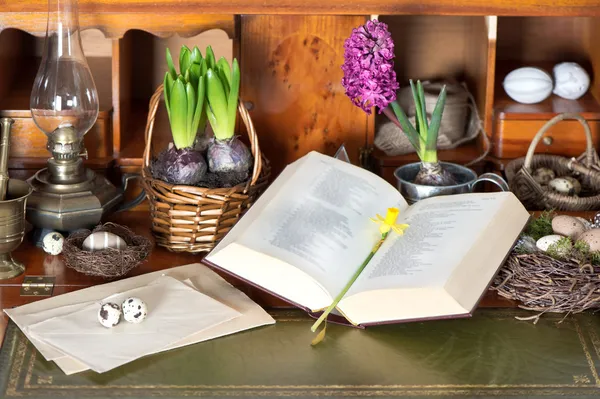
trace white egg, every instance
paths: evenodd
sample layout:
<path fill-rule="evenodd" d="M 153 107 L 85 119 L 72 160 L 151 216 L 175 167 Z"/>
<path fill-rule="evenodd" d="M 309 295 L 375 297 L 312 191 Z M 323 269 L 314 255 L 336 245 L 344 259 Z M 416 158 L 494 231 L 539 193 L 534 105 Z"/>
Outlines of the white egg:
<path fill-rule="evenodd" d="M 45 235 L 42 241 L 42 247 L 45 252 L 53 255 L 57 255 L 61 253 L 63 249 L 64 237 L 60 233 L 56 232 L 52 232 Z"/>
<path fill-rule="evenodd" d="M 563 238 L 563 236 L 557 235 L 550 235 L 542 237 L 536 243 L 537 248 L 544 252 L 547 251 L 550 245 L 554 244 L 562 238 Z"/>
<path fill-rule="evenodd" d="M 508 96 L 520 103 L 529 104 L 538 103 L 546 99 L 551 95 L 553 87 L 552 77 L 542 69 L 533 67 L 523 67 L 514 70 L 507 75 L 503 82 L 503 87 Z"/>
<path fill-rule="evenodd" d="M 123 239 L 117 235 L 109 232 L 96 232 L 89 235 L 83 242 L 82 247 L 84 250 L 91 251 L 99 250 L 108 248 L 119 249 L 124 249 L 127 245 Z"/>
<path fill-rule="evenodd" d="M 579 64 L 572 62 L 565 62 L 554 65 L 553 72 L 555 83 L 553 93 L 566 99 L 575 100 L 579 98 L 585 94 L 589 88 L 590 84 L 590 78 L 588 74 Z"/>
<path fill-rule="evenodd" d="M 101 324 L 105 327 L 110 328 L 114 327 L 119 324 L 122 312 L 118 304 L 112 303 L 104 303 L 101 307 L 98 313 L 98 319 Z"/>
<path fill-rule="evenodd" d="M 123 301 L 122 305 L 123 315 L 124 319 L 128 322 L 135 323 L 139 323 L 143 321 L 147 316 L 147 305 L 139 298 L 134 297 L 130 297 Z"/>

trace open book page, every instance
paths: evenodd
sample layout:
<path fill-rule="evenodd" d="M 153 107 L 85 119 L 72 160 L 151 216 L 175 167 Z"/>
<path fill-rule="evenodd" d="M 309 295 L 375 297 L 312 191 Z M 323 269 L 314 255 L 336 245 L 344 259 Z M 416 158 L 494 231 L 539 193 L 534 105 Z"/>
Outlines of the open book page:
<path fill-rule="evenodd" d="M 285 262 L 317 282 L 329 296 L 323 307 L 339 292 L 371 250 L 379 235 L 376 225 L 368 219 L 378 213 L 384 215 L 388 207 L 408 208 L 407 204 L 396 189 L 379 177 L 363 169 L 315 152 L 311 152 L 291 166 L 295 171 L 291 174 L 284 172 L 265 193 L 268 203 L 260 207 L 260 213 L 254 217 L 240 233 L 236 233 L 237 225 L 228 235 L 229 241 L 234 240 L 233 244 L 259 254 Z M 270 282 L 253 275 L 252 281 L 287 298 L 283 281 Z M 286 179 L 275 194 L 271 194 L 272 187 L 277 188 L 280 178 Z M 261 266 L 246 262 L 242 268 L 251 269 Z M 226 252 L 225 248 L 217 251 L 213 258 L 218 266 L 219 252 Z M 298 281 L 288 281 L 293 285 L 299 285 Z M 240 222 L 248 217 L 253 208 Z M 264 200 L 262 196 L 255 205 Z M 264 286 L 273 283 L 272 287 Z"/>
<path fill-rule="evenodd" d="M 463 263 L 465 258 L 480 241 L 480 237 L 486 237 L 491 223 L 498 220 L 498 216 L 506 207 L 506 201 L 515 197 L 512 193 L 483 193 L 436 197 L 417 202 L 408 209 L 400 221 L 410 224 L 403 237 L 393 233 L 385 242 L 340 304 L 340 309 L 350 316 L 351 311 L 345 307 L 355 307 L 357 303 L 361 302 L 371 309 L 377 307 L 389 317 L 391 313 L 387 303 L 374 304 L 366 299 L 374 290 L 405 290 L 418 289 L 422 293 L 426 289 L 445 291 L 444 287 L 457 267 Z M 505 255 L 516 238 L 527 219 L 526 212 L 519 214 L 518 221 L 505 219 L 503 222 L 512 229 L 506 239 L 512 243 L 506 248 L 496 247 L 497 252 Z M 479 263 L 495 274 L 501 260 L 492 265 L 488 260 L 485 253 L 479 251 L 479 257 L 472 258 L 471 262 Z M 489 281 L 485 281 L 483 286 L 471 286 L 472 290 L 480 295 Z M 388 301 L 390 308 L 406 306 L 394 301 Z M 418 303 L 407 304 L 414 308 L 418 307 Z"/>

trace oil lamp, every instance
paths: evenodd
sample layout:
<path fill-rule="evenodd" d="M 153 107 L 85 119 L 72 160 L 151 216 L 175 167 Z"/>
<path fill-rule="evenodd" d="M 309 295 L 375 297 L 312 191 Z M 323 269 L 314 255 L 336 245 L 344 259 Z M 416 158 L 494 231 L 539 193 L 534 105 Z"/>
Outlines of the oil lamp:
<path fill-rule="evenodd" d="M 47 149 L 52 155 L 47 162 L 47 168 L 41 170 L 28 180 L 34 191 L 27 203 L 27 219 L 35 226 L 42 229 L 68 232 L 81 228 L 89 228 L 99 223 L 104 215 L 117 209 L 123 200 L 123 193 L 128 181 L 137 175 L 124 175 L 123 188 L 118 189 L 104 177 L 85 167 L 82 158 L 88 156 L 83 141 L 84 136 L 92 127 L 96 121 L 99 109 L 98 95 L 94 81 L 83 51 L 80 34 L 77 0 L 49 0 L 47 31 L 41 64 L 35 79 L 30 99 L 30 108 L 34 122 L 47 136 Z M 144 199 L 143 193 L 126 207 L 135 205 Z"/>

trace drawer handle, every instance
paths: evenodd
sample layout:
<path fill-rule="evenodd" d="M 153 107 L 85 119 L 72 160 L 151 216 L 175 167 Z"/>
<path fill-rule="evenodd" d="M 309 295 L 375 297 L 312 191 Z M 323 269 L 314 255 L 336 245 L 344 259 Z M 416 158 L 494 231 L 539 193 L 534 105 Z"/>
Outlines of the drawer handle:
<path fill-rule="evenodd" d="M 553 138 L 548 136 L 544 137 L 542 141 L 543 141 L 544 144 L 549 146 L 550 145 L 553 143 Z"/>

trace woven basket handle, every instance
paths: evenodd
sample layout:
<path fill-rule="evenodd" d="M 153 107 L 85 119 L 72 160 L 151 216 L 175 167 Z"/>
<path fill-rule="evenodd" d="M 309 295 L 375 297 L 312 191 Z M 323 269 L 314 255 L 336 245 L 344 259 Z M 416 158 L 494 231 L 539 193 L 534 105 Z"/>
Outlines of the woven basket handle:
<path fill-rule="evenodd" d="M 256 131 L 248 112 L 240 100 L 238 103 L 238 110 L 241 118 L 247 129 L 251 147 L 250 149 L 254 159 L 254 163 L 251 181 L 250 184 L 254 185 L 258 179 L 262 168 L 262 158 L 260 150 Z M 150 167 L 151 147 L 152 135 L 157 111 L 158 109 L 163 92 L 163 84 L 161 84 L 152 96 L 149 103 L 149 110 L 145 132 L 144 167 Z"/>
<path fill-rule="evenodd" d="M 531 165 L 536 147 L 539 143 L 548 129 L 560 121 L 568 119 L 573 119 L 579 121 L 583 126 L 586 137 L 585 166 L 590 167 L 594 161 L 595 157 L 594 158 L 595 151 L 593 144 L 591 130 L 586 120 L 581 115 L 573 113 L 562 113 L 552 118 L 541 128 L 533 139 L 527 152 L 523 167 L 530 172 L 531 168 Z"/>

